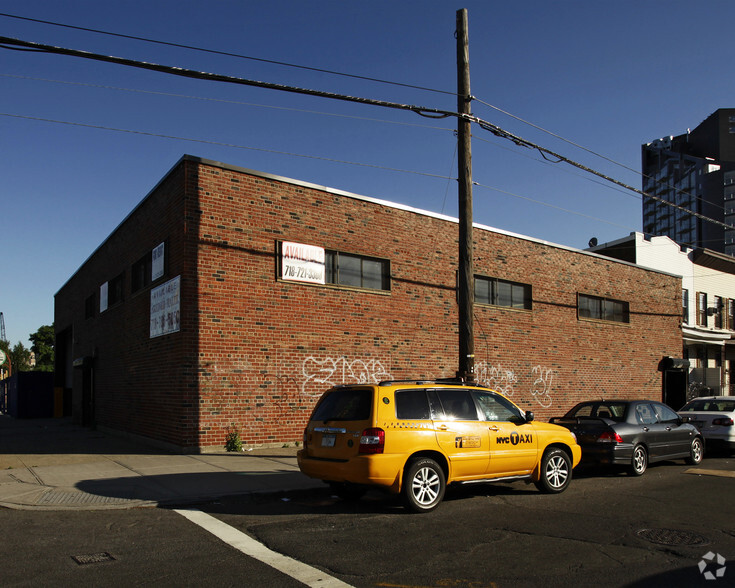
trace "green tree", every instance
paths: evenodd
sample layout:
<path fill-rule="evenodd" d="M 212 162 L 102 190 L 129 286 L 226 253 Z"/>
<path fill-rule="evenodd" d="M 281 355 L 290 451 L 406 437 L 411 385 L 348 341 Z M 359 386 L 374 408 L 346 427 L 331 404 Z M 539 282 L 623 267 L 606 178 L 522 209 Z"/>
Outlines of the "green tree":
<path fill-rule="evenodd" d="M 53 325 L 46 325 L 41 327 L 28 338 L 32 341 L 31 350 L 35 355 L 35 371 L 54 371 L 54 354 L 55 334 Z"/>
<path fill-rule="evenodd" d="M 26 371 L 31 370 L 30 363 L 31 352 L 19 341 L 12 349 L 10 353 L 13 368 L 13 372 Z"/>
<path fill-rule="evenodd" d="M 6 374 L 11 368 L 13 373 L 20 371 L 28 371 L 30 368 L 30 350 L 26 349 L 24 345 L 20 342 L 11 348 L 9 341 L 0 340 L 0 349 L 10 358 L 10 366 L 7 361 L 2 367 Z"/>

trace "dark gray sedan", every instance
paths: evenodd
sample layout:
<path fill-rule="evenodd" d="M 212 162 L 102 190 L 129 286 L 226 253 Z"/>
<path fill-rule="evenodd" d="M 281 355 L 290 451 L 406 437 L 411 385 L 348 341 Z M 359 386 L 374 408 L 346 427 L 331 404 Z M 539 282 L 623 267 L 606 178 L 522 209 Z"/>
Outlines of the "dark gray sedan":
<path fill-rule="evenodd" d="M 582 402 L 571 409 L 562 417 L 553 417 L 550 422 L 566 427 L 576 435 L 578 443 L 582 448 L 582 463 L 603 464 L 625 466 L 632 475 L 640 476 L 646 471 L 648 464 L 659 461 L 685 458 L 689 464 L 697 465 L 701 462 L 704 452 L 704 444 L 701 434 L 694 426 L 686 422 L 671 408 L 659 402 L 647 400 L 598 400 Z"/>

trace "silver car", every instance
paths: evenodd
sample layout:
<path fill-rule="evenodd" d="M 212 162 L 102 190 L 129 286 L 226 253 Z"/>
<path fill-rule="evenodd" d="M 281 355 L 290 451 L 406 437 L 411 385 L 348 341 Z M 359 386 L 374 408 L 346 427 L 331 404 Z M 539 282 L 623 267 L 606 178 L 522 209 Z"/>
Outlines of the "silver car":
<path fill-rule="evenodd" d="M 704 437 L 707 449 L 723 449 L 730 452 L 735 451 L 735 396 L 709 396 L 694 399 L 683 406 L 678 412 L 692 424 L 697 427 Z"/>

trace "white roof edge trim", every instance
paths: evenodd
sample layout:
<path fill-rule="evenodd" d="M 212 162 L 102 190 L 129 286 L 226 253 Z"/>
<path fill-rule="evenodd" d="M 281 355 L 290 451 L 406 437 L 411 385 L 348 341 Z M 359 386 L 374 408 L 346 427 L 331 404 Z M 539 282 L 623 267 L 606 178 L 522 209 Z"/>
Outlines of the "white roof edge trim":
<path fill-rule="evenodd" d="M 81 269 L 110 238 L 158 188 L 179 165 L 186 161 L 191 161 L 227 170 L 317 190 L 331 194 L 360 200 L 453 223 L 459 223 L 458 218 L 386 200 L 362 195 L 338 189 L 233 165 L 188 154 L 184 154 L 161 178 L 154 186 L 131 210 L 111 232 L 90 254 L 56 292 L 53 297 L 59 294 Z M 597 254 L 593 252 L 544 240 L 474 222 L 472 227 L 495 233 L 555 248 L 637 268 L 647 271 L 675 277 L 682 277 L 675 274 L 638 265 Z"/>

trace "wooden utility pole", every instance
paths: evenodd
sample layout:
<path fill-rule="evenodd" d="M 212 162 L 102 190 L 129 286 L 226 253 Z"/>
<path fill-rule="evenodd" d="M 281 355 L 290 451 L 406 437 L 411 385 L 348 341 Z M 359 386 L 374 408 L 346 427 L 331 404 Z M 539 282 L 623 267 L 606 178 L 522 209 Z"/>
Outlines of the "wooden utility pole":
<path fill-rule="evenodd" d="M 458 120 L 458 186 L 459 208 L 459 258 L 458 281 L 459 345 L 459 365 L 458 376 L 465 380 L 474 381 L 474 333 L 473 316 L 474 294 L 473 243 L 472 174 L 471 145 L 471 124 L 467 118 L 461 116 Z M 456 14 L 457 66 L 457 111 L 461 114 L 470 115 L 471 103 L 467 9 L 459 9 Z"/>

